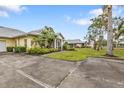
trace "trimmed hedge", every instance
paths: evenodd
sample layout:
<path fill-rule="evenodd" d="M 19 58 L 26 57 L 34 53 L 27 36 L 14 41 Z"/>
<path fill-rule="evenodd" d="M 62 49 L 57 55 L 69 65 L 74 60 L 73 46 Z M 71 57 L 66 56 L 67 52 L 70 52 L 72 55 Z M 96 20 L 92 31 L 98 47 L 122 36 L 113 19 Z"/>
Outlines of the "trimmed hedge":
<path fill-rule="evenodd" d="M 21 46 L 13 48 L 16 50 L 13 52 L 18 53 L 26 52 L 26 47 Z"/>
<path fill-rule="evenodd" d="M 45 54 L 53 52 L 55 52 L 59 51 L 59 50 L 52 48 L 32 48 L 28 49 L 27 53 L 30 54 Z"/>
<path fill-rule="evenodd" d="M 66 41 L 63 46 L 63 50 L 67 50 L 68 48 L 68 43 Z"/>
<path fill-rule="evenodd" d="M 13 52 L 14 48 L 15 47 L 7 47 L 7 52 Z"/>
<path fill-rule="evenodd" d="M 67 48 L 66 51 L 75 51 L 75 48 Z"/>
<path fill-rule="evenodd" d="M 63 50 L 68 51 L 75 51 L 75 48 L 71 48 L 66 41 L 63 46 Z"/>

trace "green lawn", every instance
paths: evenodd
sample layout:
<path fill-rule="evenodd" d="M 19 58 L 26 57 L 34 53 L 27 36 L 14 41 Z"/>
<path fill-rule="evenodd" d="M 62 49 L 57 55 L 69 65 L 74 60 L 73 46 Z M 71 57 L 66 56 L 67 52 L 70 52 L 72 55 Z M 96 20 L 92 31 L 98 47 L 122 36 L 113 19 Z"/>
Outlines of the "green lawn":
<path fill-rule="evenodd" d="M 74 61 L 78 61 L 86 59 L 88 57 L 100 57 L 104 55 L 105 55 L 106 51 L 105 49 L 98 51 L 88 48 L 79 48 L 81 49 L 76 49 L 76 51 L 68 51 L 53 53 L 48 55 L 48 57 L 52 58 L 65 60 Z M 124 58 L 124 49 L 114 49 L 114 55 L 119 57 L 120 58 Z"/>

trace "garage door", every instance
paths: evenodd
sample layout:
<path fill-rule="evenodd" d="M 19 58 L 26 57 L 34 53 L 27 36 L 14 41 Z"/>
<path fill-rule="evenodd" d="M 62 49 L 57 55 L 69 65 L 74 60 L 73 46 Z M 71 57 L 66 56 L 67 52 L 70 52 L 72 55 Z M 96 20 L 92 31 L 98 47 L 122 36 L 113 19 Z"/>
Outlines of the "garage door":
<path fill-rule="evenodd" d="M 2 41 L 0 41 L 0 52 L 5 52 L 6 50 L 6 42 Z"/>

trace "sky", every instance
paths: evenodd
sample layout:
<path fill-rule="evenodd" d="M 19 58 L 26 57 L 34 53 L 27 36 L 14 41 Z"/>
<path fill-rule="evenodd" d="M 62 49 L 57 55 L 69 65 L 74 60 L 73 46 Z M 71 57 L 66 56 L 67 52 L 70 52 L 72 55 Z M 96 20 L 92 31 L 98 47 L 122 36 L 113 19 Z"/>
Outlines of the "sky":
<path fill-rule="evenodd" d="M 55 31 L 56 32 L 61 32 L 65 38 L 66 39 L 83 39 L 87 32 L 87 29 L 91 22 L 90 23 L 90 19 L 95 17 L 102 13 L 102 6 L 98 5 L 91 5 L 93 6 L 83 5 L 82 6 L 76 5 L 72 6 L 72 5 L 65 6 L 59 5 L 54 6 L 54 5 L 49 6 L 45 5 L 29 5 L 25 6 L 21 5 L 15 5 L 13 6 L 0 6 L 0 26 L 3 26 L 18 29 L 27 32 L 34 30 L 40 29 L 44 27 L 44 26 L 48 26 L 52 27 Z M 113 16 L 120 16 L 124 17 L 124 10 L 122 7 L 114 6 L 113 7 Z"/>

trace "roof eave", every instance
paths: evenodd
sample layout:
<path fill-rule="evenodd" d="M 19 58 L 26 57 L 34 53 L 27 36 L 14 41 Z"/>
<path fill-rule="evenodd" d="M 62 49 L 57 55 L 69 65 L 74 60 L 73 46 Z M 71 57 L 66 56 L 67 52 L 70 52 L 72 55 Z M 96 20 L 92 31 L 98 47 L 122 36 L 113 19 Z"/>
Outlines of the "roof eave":
<path fill-rule="evenodd" d="M 0 38 L 5 38 L 12 39 L 12 37 L 10 37 L 0 36 Z"/>

